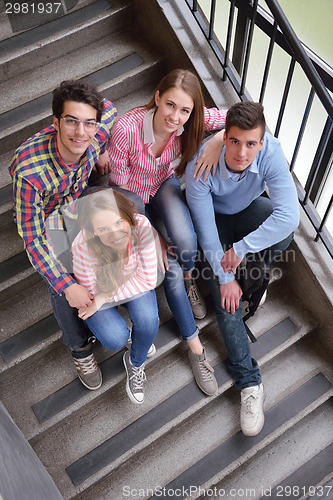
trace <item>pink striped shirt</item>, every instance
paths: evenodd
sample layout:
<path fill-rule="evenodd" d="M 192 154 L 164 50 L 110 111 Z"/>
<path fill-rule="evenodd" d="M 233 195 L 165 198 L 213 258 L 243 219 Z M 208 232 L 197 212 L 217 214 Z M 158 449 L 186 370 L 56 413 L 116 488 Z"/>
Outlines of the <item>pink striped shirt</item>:
<path fill-rule="evenodd" d="M 125 276 L 134 274 L 120 286 L 114 295 L 115 302 L 119 302 L 131 298 L 140 293 L 154 289 L 157 285 L 157 267 L 158 263 L 157 256 L 157 250 L 155 242 L 156 233 L 145 216 L 136 213 L 135 217 L 137 224 L 132 231 L 136 231 L 137 237 L 137 245 L 134 244 L 134 235 L 131 236 L 128 246 L 128 251 L 129 259 L 123 270 Z M 85 236 L 85 231 L 82 229 L 75 239 L 72 245 L 73 263 L 73 268 L 76 281 L 81 285 L 88 289 L 94 296 L 99 292 L 96 275 L 96 268 L 98 264 L 97 257 L 88 247 Z"/>
<path fill-rule="evenodd" d="M 155 142 L 153 131 L 153 122 L 154 110 L 147 111 L 143 106 L 129 111 L 119 118 L 112 130 L 108 148 L 111 165 L 110 181 L 118 185 L 127 184 L 130 190 L 140 195 L 145 203 L 149 202 L 150 197 L 154 196 L 163 182 L 175 175 L 172 163 L 181 153 L 180 136 L 184 128 L 179 129 L 173 133 L 166 145 L 160 157 L 156 158 L 152 153 L 151 148 Z M 204 108 L 205 129 L 211 131 L 224 128 L 225 120 L 227 111 L 214 108 Z"/>

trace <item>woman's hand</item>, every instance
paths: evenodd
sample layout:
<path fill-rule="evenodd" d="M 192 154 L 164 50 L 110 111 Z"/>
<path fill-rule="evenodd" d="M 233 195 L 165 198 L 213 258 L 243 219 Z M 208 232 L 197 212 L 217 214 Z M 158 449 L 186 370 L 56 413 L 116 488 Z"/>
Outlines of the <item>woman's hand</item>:
<path fill-rule="evenodd" d="M 81 319 L 85 320 L 94 314 L 101 308 L 103 304 L 107 302 L 105 293 L 99 293 L 94 297 L 90 306 L 83 307 L 78 310 L 78 315 Z"/>
<path fill-rule="evenodd" d="M 224 145 L 223 136 L 224 138 L 224 129 L 219 132 L 215 134 L 213 138 L 207 143 L 202 151 L 201 155 L 196 162 L 196 166 L 193 175 L 196 179 L 197 182 L 203 173 L 204 173 L 203 181 L 206 181 L 212 168 L 213 168 L 212 175 L 214 176 L 216 172 L 223 145 Z"/>

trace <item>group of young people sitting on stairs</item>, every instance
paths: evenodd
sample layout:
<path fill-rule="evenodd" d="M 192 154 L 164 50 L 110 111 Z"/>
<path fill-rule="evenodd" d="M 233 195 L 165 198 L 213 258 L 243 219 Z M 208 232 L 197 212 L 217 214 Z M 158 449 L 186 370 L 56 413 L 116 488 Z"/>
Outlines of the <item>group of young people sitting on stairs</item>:
<path fill-rule="evenodd" d="M 199 266 L 213 296 L 218 326 L 228 354 L 228 366 L 241 396 L 240 426 L 244 434 L 250 436 L 258 434 L 264 425 L 264 392 L 258 365 L 251 355 L 247 334 L 242 320 L 241 289 L 234 274 L 245 255 L 264 252 L 267 265 L 290 244 L 298 221 L 298 204 L 295 186 L 279 141 L 267 132 L 262 104 L 249 101 L 236 103 L 228 111 L 205 107 L 199 80 L 191 71 L 178 69 L 172 71 L 162 79 L 148 104 L 133 109 L 118 118 L 115 106 L 86 81 L 64 81 L 53 91 L 53 124 L 28 139 L 17 149 L 10 162 L 9 170 L 13 180 L 13 205 L 15 222 L 31 263 L 46 281 L 54 313 L 62 333 L 63 341 L 71 351 L 80 380 L 88 389 L 95 390 L 102 385 L 102 375 L 93 354 L 93 344 L 96 338 L 108 349 L 115 351 L 127 346 L 123 358 L 127 374 L 126 391 L 134 404 L 144 403 L 145 360 L 156 353 L 154 342 L 160 324 L 155 289 L 162 281 L 166 298 L 183 340 L 187 342 L 189 357 L 196 383 L 206 395 L 214 395 L 218 389 L 213 367 L 209 363 L 195 320 L 206 317 L 206 305 L 193 274 L 199 246 L 204 254 Z M 94 169 L 101 174 L 109 173 L 109 187 L 88 186 L 89 176 Z M 118 309 L 119 304 L 128 310 L 130 326 Z M 184 174 L 186 199 L 178 179 Z M 162 221 L 165 230 L 163 237 L 160 231 Z M 267 188 L 270 196 L 261 196 Z M 213 132 L 205 140 L 205 132 Z M 176 169 L 172 163 L 179 158 Z"/>

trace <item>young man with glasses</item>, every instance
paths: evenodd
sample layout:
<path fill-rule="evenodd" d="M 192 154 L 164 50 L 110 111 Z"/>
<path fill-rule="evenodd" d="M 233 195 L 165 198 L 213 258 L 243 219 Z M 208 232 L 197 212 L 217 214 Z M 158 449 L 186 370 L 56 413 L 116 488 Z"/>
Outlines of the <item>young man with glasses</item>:
<path fill-rule="evenodd" d="M 88 180 L 92 170 L 97 170 L 101 175 L 109 172 L 109 163 L 107 147 L 111 129 L 117 115 L 116 108 L 110 101 L 103 99 L 95 87 L 87 82 L 71 80 L 64 82 L 54 90 L 52 104 L 53 124 L 30 138 L 17 149 L 9 165 L 9 171 L 13 181 L 13 211 L 19 234 L 23 238 L 28 257 L 33 266 L 47 282 L 53 310 L 63 335 L 63 342 L 71 349 L 80 380 L 88 389 L 95 390 L 101 386 L 102 378 L 100 370 L 92 353 L 93 347 L 91 336 L 83 320 L 78 317 L 78 309 L 90 305 L 93 297 L 87 289 L 77 283 L 71 273 L 70 243 L 63 218 L 65 207 L 92 188 L 88 188 Z M 133 200 L 139 212 L 143 210 L 142 200 L 136 195 L 126 191 L 126 196 Z"/>

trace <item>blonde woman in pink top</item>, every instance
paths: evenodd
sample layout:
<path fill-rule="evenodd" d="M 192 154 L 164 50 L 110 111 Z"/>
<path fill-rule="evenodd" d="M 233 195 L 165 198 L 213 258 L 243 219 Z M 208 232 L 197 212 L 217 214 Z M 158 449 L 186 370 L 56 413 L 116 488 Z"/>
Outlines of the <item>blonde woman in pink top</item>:
<path fill-rule="evenodd" d="M 76 281 L 87 289 L 94 297 L 91 305 L 79 309 L 78 314 L 87 324 L 90 330 L 107 349 L 118 350 L 125 346 L 130 336 L 130 331 L 125 320 L 120 314 L 116 306 L 122 304 L 127 308 L 132 322 L 131 349 L 124 354 L 124 363 L 127 373 L 127 393 L 132 402 L 139 404 L 144 400 L 143 383 L 145 379 L 144 364 L 149 351 L 152 355 L 155 351 L 153 344 L 159 325 L 159 319 L 155 291 L 154 289 L 161 280 L 161 274 L 158 267 L 159 238 L 146 217 L 134 212 L 134 204 L 120 193 L 110 189 L 102 189 L 84 197 L 80 201 L 79 210 L 82 228 L 72 244 L 73 268 Z"/>
<path fill-rule="evenodd" d="M 224 128 L 226 111 L 222 110 L 205 108 L 199 79 L 191 71 L 177 69 L 173 71 L 163 78 L 150 102 L 145 106 L 133 109 L 123 115 L 113 127 L 108 149 L 110 161 L 110 184 L 129 189 L 142 197 L 146 208 L 146 215 L 157 228 L 158 218 L 163 221 L 172 252 L 182 268 L 187 295 L 194 315 L 198 320 L 206 315 L 205 303 L 192 277 L 197 250 L 197 240 L 191 218 L 183 196 L 178 178 L 184 173 L 187 163 L 197 154 L 205 132 Z M 197 382 L 204 392 L 210 394 L 218 388 L 210 367 L 206 368 L 205 354 L 198 337 L 193 338 L 193 323 L 189 320 L 191 312 L 182 300 L 183 309 L 179 310 L 179 301 L 175 297 L 175 292 L 180 296 L 180 291 L 168 278 L 168 272 L 163 283 L 170 308 L 178 324 L 186 322 L 186 337 L 189 341 L 190 357 L 194 373 L 198 372 Z M 208 144 L 197 163 L 196 176 L 200 176 L 206 167 L 216 166 L 221 152 L 223 140 L 222 133 L 218 133 Z M 174 171 L 173 162 L 180 157 L 180 163 Z M 173 259 L 169 254 L 169 267 Z M 184 283 L 176 286 L 184 287 Z M 180 327 L 183 338 L 185 337 Z M 203 378 L 198 378 L 201 373 Z"/>

